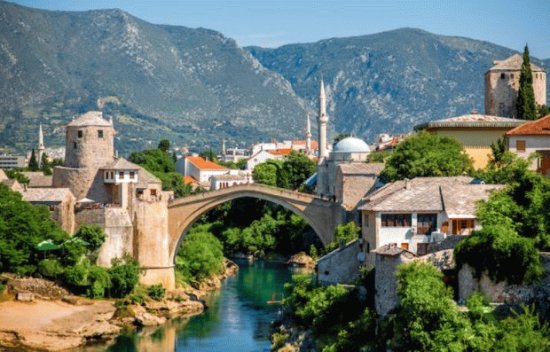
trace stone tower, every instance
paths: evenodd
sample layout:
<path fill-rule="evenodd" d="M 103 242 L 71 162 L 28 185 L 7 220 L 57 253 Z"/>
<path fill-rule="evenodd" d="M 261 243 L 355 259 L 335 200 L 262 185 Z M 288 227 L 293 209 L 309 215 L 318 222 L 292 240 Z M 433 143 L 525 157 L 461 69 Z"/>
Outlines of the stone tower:
<path fill-rule="evenodd" d="M 327 129 L 328 117 L 326 113 L 326 98 L 324 84 L 322 76 L 321 79 L 320 85 L 319 104 L 319 113 L 318 117 L 319 133 L 319 163 L 327 156 Z"/>
<path fill-rule="evenodd" d="M 490 115 L 506 117 L 516 117 L 516 101 L 518 93 L 521 68 L 523 61 L 522 55 L 515 54 L 505 60 L 499 61 L 494 61 L 494 66 L 489 69 L 485 75 L 485 114 Z M 535 98 L 536 105 L 546 105 L 546 72 L 541 68 L 531 62 L 531 68 L 533 79 L 533 87 Z"/>
<path fill-rule="evenodd" d="M 310 117 L 308 113 L 307 115 L 306 126 L 306 153 L 309 154 L 310 154 L 312 150 L 311 145 L 311 140 L 312 136 L 311 131 Z"/>
<path fill-rule="evenodd" d="M 38 142 L 38 146 L 37 149 L 38 153 L 37 158 L 38 156 L 38 164 L 41 169 L 42 165 L 42 159 L 45 149 L 43 134 L 43 132 L 41 124 L 39 126 Z"/>
<path fill-rule="evenodd" d="M 69 123 L 66 127 L 66 137 L 65 166 L 71 168 L 89 168 L 96 169 L 105 165 L 113 161 L 114 151 L 114 137 L 115 133 L 112 122 L 104 119 L 101 112 L 95 111 L 90 111 Z"/>

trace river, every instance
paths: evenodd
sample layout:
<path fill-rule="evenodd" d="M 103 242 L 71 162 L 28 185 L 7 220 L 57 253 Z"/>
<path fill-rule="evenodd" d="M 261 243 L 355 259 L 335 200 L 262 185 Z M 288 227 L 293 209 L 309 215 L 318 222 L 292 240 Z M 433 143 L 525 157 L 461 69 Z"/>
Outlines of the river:
<path fill-rule="evenodd" d="M 142 351 L 181 351 L 204 352 L 220 351 L 227 352 L 270 351 L 270 323 L 277 318 L 280 313 L 280 305 L 270 305 L 266 302 L 272 299 L 275 292 L 275 300 L 280 300 L 284 283 L 290 281 L 292 272 L 286 265 L 282 264 L 259 261 L 250 264 L 245 261 L 237 261 L 240 269 L 237 275 L 226 279 L 220 291 L 211 294 L 205 298 L 208 308 L 203 314 L 189 318 L 174 319 L 160 328 L 146 329 L 133 333 L 119 336 L 114 345 L 108 347 L 106 351 L 119 352 Z M 89 351 L 106 350 L 100 346 L 95 346 L 84 350 Z"/>

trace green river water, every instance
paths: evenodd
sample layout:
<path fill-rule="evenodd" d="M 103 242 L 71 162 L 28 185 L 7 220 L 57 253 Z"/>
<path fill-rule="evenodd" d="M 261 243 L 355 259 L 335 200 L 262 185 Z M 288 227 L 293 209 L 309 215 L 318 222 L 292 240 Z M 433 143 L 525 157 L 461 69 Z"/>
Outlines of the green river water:
<path fill-rule="evenodd" d="M 248 263 L 244 261 L 238 261 L 239 271 L 237 275 L 226 279 L 220 291 L 214 293 L 205 298 L 208 308 L 203 314 L 189 318 L 174 319 L 160 328 L 144 329 L 135 333 L 119 336 L 113 346 L 95 346 L 85 349 L 85 351 L 104 351 L 119 352 L 148 351 L 237 352 L 260 351 L 270 351 L 270 328 L 271 322 L 277 319 L 280 313 L 280 306 L 267 304 L 276 292 L 276 299 L 280 301 L 284 283 L 290 281 L 292 273 L 288 266 L 283 264 L 259 261 Z"/>

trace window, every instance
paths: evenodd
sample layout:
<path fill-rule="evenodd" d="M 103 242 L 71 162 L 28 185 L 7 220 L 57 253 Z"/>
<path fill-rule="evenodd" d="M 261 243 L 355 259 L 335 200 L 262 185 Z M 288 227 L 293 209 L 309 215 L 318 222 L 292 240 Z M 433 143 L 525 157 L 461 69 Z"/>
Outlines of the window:
<path fill-rule="evenodd" d="M 411 225 L 411 214 L 382 214 L 381 218 L 382 222 L 382 227 L 410 227 Z"/>
<path fill-rule="evenodd" d="M 82 138 L 83 136 L 83 131 L 82 130 L 78 130 L 77 133 L 78 138 Z"/>
<path fill-rule="evenodd" d="M 401 248 L 407 250 L 409 250 L 409 244 L 406 242 L 402 243 L 401 244 Z"/>
<path fill-rule="evenodd" d="M 437 214 L 418 214 L 417 217 L 417 234 L 428 235 L 430 235 L 437 227 Z"/>
<path fill-rule="evenodd" d="M 73 142 L 73 149 L 77 149 L 77 143 L 75 142 Z"/>
<path fill-rule="evenodd" d="M 473 230 L 475 225 L 475 223 L 474 219 L 452 219 L 452 233 L 455 235 L 466 235 L 470 234 Z"/>
<path fill-rule="evenodd" d="M 420 256 L 424 255 L 428 253 L 429 245 L 429 243 L 417 243 L 417 255 Z"/>
<path fill-rule="evenodd" d="M 129 178 L 133 180 L 135 176 L 135 172 L 130 172 L 129 174 Z"/>
<path fill-rule="evenodd" d="M 152 196 L 156 197 L 157 195 L 157 190 L 155 189 L 151 189 L 150 192 L 151 196 Z"/>
<path fill-rule="evenodd" d="M 506 77 L 505 73 L 501 73 L 500 79 L 501 77 L 501 79 L 505 79 Z"/>
<path fill-rule="evenodd" d="M 511 79 L 514 79 L 514 75 L 513 72 L 510 76 Z"/>
<path fill-rule="evenodd" d="M 517 140 L 516 143 L 516 150 L 519 152 L 525 152 L 526 148 L 526 144 L 525 140 Z"/>
<path fill-rule="evenodd" d="M 104 137 L 103 130 L 99 130 L 97 131 L 98 137 L 99 138 L 103 139 L 102 138 Z"/>
<path fill-rule="evenodd" d="M 119 178 L 123 179 L 124 177 L 124 172 L 120 171 L 122 172 L 119 172 Z"/>

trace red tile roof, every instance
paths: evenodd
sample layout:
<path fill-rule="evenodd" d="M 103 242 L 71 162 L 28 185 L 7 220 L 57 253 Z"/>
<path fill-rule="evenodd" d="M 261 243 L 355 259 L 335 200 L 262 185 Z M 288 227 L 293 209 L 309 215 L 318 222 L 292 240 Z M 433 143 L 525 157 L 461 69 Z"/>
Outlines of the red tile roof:
<path fill-rule="evenodd" d="M 537 120 L 525 122 L 525 123 L 507 132 L 506 135 L 550 135 L 550 115 L 545 115 L 547 116 L 541 118 Z"/>
<path fill-rule="evenodd" d="M 204 170 L 229 170 L 227 168 L 215 163 L 198 156 L 187 156 L 186 160 L 191 163 L 199 169 Z"/>
<path fill-rule="evenodd" d="M 285 155 L 283 156 L 290 155 L 292 151 L 292 149 L 290 148 L 284 148 L 282 149 L 272 150 L 268 150 L 267 152 L 273 155 Z"/>
<path fill-rule="evenodd" d="M 193 177 L 189 176 L 184 176 L 183 178 L 183 182 L 185 185 L 197 183 L 197 182 Z"/>

